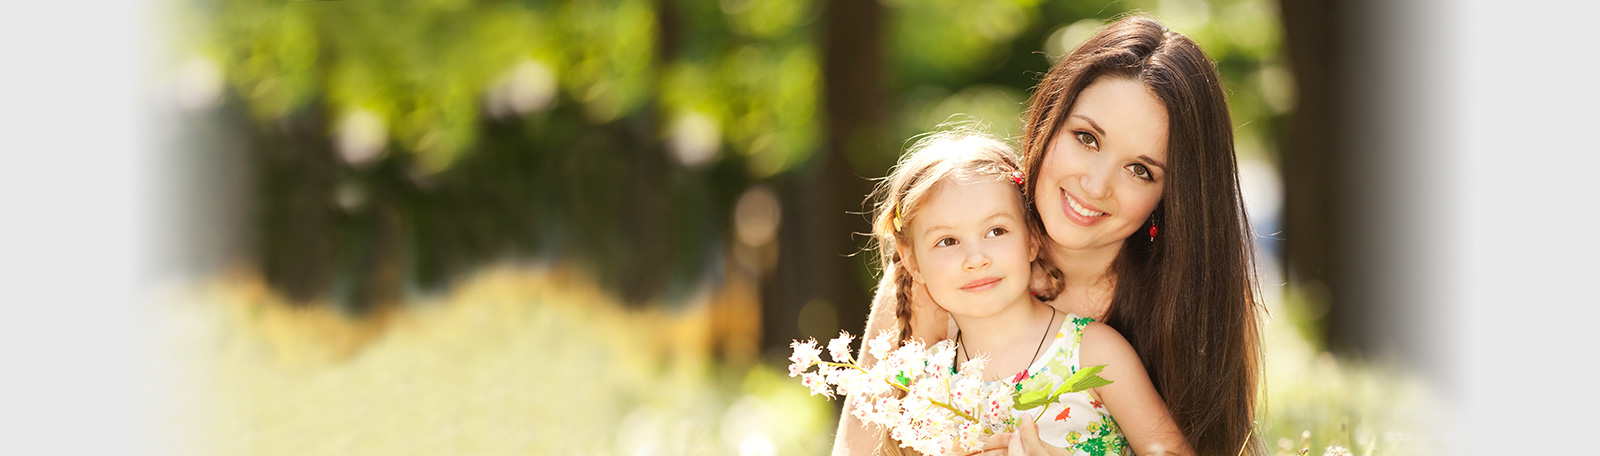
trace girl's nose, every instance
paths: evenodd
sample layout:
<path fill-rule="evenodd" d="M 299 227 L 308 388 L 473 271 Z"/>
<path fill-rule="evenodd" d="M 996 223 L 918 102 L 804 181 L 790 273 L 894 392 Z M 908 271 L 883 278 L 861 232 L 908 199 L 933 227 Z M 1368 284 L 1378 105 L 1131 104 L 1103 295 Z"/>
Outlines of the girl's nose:
<path fill-rule="evenodd" d="M 988 267 L 992 261 L 990 257 L 980 248 L 974 248 L 970 250 L 964 263 L 966 270 L 978 270 Z"/>

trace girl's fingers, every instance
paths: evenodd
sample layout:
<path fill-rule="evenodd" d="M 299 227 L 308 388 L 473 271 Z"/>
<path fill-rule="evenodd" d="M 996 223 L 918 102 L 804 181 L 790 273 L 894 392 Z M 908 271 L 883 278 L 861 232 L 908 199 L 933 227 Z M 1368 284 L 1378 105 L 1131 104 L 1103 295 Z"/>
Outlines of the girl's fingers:
<path fill-rule="evenodd" d="M 1002 451 L 1006 449 L 1012 433 L 996 433 L 982 440 L 981 450 L 969 453 L 969 456 L 984 454 L 992 454 L 991 451 Z"/>
<path fill-rule="evenodd" d="M 1012 434 L 1012 436 L 1009 440 L 1007 448 L 1007 456 L 1027 456 L 1028 454 L 1024 448 L 1020 434 Z"/>
<path fill-rule="evenodd" d="M 1047 456 L 1057 454 L 1066 454 L 1064 450 L 1047 445 L 1043 443 L 1038 434 L 1037 425 L 1030 420 L 1024 422 L 1018 434 L 1018 440 L 1021 448 L 1025 450 L 1025 453 L 1015 453 L 1038 456 Z"/>

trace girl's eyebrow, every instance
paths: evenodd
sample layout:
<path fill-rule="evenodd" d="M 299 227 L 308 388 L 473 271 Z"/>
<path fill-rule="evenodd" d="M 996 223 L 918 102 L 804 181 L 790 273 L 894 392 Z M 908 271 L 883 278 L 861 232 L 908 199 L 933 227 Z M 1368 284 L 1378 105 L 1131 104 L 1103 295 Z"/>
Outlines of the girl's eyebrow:
<path fill-rule="evenodd" d="M 1000 217 L 1015 219 L 1012 215 L 1004 211 L 1000 211 L 992 214 L 984 219 L 982 221 L 987 222 Z M 940 225 L 938 226 L 932 226 L 925 229 L 922 233 L 924 235 L 940 230 L 950 230 L 954 228 L 950 226 Z"/>
<path fill-rule="evenodd" d="M 1087 116 L 1082 114 L 1073 114 L 1069 117 L 1076 117 L 1081 119 L 1088 123 L 1094 131 L 1102 137 L 1106 135 L 1105 131 L 1094 120 Z"/>

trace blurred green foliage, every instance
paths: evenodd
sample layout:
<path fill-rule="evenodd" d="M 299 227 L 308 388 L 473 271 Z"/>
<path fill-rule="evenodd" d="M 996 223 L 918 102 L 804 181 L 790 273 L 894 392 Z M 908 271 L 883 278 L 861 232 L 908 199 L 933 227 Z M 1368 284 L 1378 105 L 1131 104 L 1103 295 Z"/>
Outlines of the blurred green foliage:
<path fill-rule="evenodd" d="M 222 75 L 213 101 L 181 102 L 186 157 L 201 166 L 186 191 L 232 198 L 213 203 L 241 221 L 227 225 L 239 245 L 219 256 L 244 258 L 271 286 L 298 301 L 328 300 L 355 311 L 446 289 L 485 263 L 557 259 L 589 269 L 606 290 L 633 288 L 643 300 L 678 301 L 735 270 L 735 205 L 753 186 L 791 192 L 809 164 L 828 152 L 824 35 L 829 2 L 804 0 L 641 1 L 434 0 L 362 1 L 175 0 L 170 10 L 177 91 L 195 90 L 189 68 Z M 1129 11 L 1142 10 L 1199 42 L 1219 68 L 1233 116 L 1240 159 L 1277 163 L 1297 94 L 1284 56 L 1276 3 L 1268 0 L 1055 1 L 1021 0 L 885 0 L 882 111 L 887 117 L 868 146 L 845 155 L 852 175 L 824 176 L 839 180 L 882 177 L 910 139 L 957 115 L 971 116 L 1014 140 L 1036 76 L 1101 24 Z M 1391 367 L 1340 364 L 1323 355 L 1314 319 L 1326 310 L 1307 307 L 1295 295 L 1268 330 L 1268 421 L 1259 429 L 1276 451 L 1282 438 L 1298 450 L 1302 430 L 1313 430 L 1318 448 L 1330 442 L 1387 455 L 1404 438 L 1387 435 L 1411 418 L 1383 410 L 1420 404 L 1420 387 Z M 835 415 L 765 366 L 685 367 L 675 383 L 654 384 L 650 361 L 633 359 L 610 387 L 640 402 L 606 402 L 576 422 L 598 428 L 621 419 L 650 427 L 643 443 L 620 440 L 607 429 L 584 429 L 599 441 L 539 441 L 522 448 L 618 450 L 662 443 L 682 427 L 716 421 L 721 438 L 745 435 L 750 410 L 777 410 L 798 427 L 762 430 L 779 445 L 818 450 Z M 449 368 L 415 370 L 420 375 L 504 373 L 536 384 L 513 397 L 542 407 L 566 392 L 548 372 L 507 361 L 428 351 Z M 572 327 L 537 336 L 505 336 L 531 345 L 517 349 L 579 358 L 624 353 L 633 348 L 594 338 L 566 344 L 590 326 L 619 325 L 576 318 Z M 364 404 L 380 407 L 413 391 L 407 382 L 388 384 L 395 369 L 414 369 L 404 350 L 378 349 L 379 356 L 345 373 L 380 384 Z M 238 365 L 224 366 L 222 382 L 250 392 L 278 392 L 277 377 L 303 379 L 257 363 L 245 348 L 225 348 Z M 436 391 L 495 384 L 478 378 L 420 379 Z M 299 383 L 308 397 L 344 397 L 345 387 Z M 858 331 L 858 316 L 842 313 L 831 321 Z M 236 405 L 260 412 L 295 400 Z M 515 432 L 471 440 L 496 447 Z M 477 349 L 503 355 L 503 340 L 493 339 Z M 855 261 L 863 285 L 875 282 L 864 261 Z M 463 323 L 447 332 L 480 335 L 480 326 Z M 238 426 L 217 430 L 225 438 L 255 432 Z M 1258 231 L 1272 232 L 1278 221 L 1254 219 Z M 669 394 L 684 391 L 698 399 L 673 402 Z M 743 441 L 719 442 L 728 453 Z M 476 399 L 499 407 L 498 396 Z M 315 416 L 289 409 L 284 416 Z"/>
<path fill-rule="evenodd" d="M 769 0 L 657 1 L 406 0 L 310 2 L 174 0 L 174 68 L 197 62 L 214 68 L 225 82 L 217 101 L 186 110 L 188 157 L 197 163 L 214 163 L 220 153 L 247 164 L 236 179 L 243 213 L 236 248 L 277 287 L 301 302 L 328 299 L 358 312 L 447 286 L 483 263 L 559 259 L 587 265 L 631 301 L 680 301 L 704 281 L 715 281 L 729 269 L 735 201 L 754 185 L 769 185 L 787 193 L 785 183 L 818 178 L 798 172 L 827 153 L 826 88 L 822 39 L 830 2 Z M 1222 71 L 1242 158 L 1275 162 L 1294 99 L 1292 79 L 1283 63 L 1275 2 L 1260 0 L 1087 2 L 886 0 L 883 24 L 882 112 L 888 116 L 861 147 L 840 152 L 854 175 L 820 176 L 838 182 L 883 176 L 910 139 L 955 116 L 969 116 L 1014 139 L 1034 79 L 1099 24 L 1130 11 L 1145 11 L 1200 42 Z M 875 282 L 865 260 L 854 262 L 863 289 Z M 783 256 L 839 253 L 786 251 Z M 860 207 L 826 207 L 831 212 L 856 211 Z"/>

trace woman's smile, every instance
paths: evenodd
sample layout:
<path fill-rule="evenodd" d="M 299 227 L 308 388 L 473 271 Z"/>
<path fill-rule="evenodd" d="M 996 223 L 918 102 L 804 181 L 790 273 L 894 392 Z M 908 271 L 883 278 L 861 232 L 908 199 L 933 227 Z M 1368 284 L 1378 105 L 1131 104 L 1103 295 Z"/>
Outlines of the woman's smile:
<path fill-rule="evenodd" d="M 1090 226 L 1104 219 L 1108 215 L 1104 212 L 1095 207 L 1081 202 L 1076 198 L 1072 196 L 1063 188 L 1061 192 L 1063 200 L 1063 212 L 1069 220 L 1079 225 L 1086 226 Z"/>
<path fill-rule="evenodd" d="M 1046 231 L 1058 247 L 1071 250 L 1108 248 L 1114 250 L 1141 229 L 1147 231 L 1146 223 L 1161 200 L 1166 175 L 1168 122 L 1166 108 L 1141 81 L 1124 78 L 1105 78 L 1093 82 L 1082 90 L 1039 163 L 1037 182 L 1039 216 Z M 1051 188 L 1058 192 L 1060 201 L 1048 201 Z M 1057 206 L 1059 210 L 1047 210 L 1046 204 Z"/>

